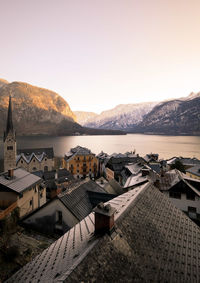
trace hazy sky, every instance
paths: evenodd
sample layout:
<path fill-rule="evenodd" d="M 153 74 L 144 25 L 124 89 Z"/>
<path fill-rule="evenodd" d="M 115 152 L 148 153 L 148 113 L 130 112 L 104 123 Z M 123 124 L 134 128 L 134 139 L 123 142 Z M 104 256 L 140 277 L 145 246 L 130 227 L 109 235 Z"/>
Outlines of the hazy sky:
<path fill-rule="evenodd" d="M 72 110 L 81 110 L 99 112 L 119 104 L 161 100 L 173 97 L 185 96 L 192 92 L 200 92 L 200 0 L 0 0 L 0 77 L 12 81 L 24 81 L 34 85 L 47 88 L 57 92 L 67 100 Z"/>

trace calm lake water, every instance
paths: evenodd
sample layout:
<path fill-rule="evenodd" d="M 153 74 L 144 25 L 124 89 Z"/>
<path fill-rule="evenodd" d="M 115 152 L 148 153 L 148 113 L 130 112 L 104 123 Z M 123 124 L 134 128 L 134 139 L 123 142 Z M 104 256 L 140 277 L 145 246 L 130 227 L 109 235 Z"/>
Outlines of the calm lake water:
<path fill-rule="evenodd" d="M 62 156 L 73 147 L 78 145 L 86 147 L 92 150 L 96 154 L 100 153 L 102 150 L 108 154 L 131 151 L 135 150 L 141 157 L 148 153 L 158 153 L 160 158 L 164 158 L 166 159 L 175 156 L 191 157 L 195 157 L 200 159 L 200 136 L 166 136 L 152 135 L 130 134 L 127 135 L 115 136 L 74 136 L 52 137 L 17 137 L 17 148 L 22 148 L 53 147 L 55 156 Z M 3 155 L 3 142 L 1 138 L 0 143 L 0 159 Z"/>

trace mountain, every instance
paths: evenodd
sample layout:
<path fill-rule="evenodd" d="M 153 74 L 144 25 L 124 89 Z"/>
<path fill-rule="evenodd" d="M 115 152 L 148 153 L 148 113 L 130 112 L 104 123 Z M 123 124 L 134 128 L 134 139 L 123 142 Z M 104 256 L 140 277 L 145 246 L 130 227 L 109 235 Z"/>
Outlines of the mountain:
<path fill-rule="evenodd" d="M 95 117 L 99 115 L 93 112 L 77 111 L 73 111 L 76 116 L 77 120 L 78 123 L 82 125 L 83 125 L 87 124 L 88 120 L 95 118 Z"/>
<path fill-rule="evenodd" d="M 122 134 L 118 131 L 107 130 L 91 129 L 83 127 L 76 122 L 76 117 L 65 100 L 58 94 L 52 91 L 34 86 L 23 82 L 14 82 L 10 83 L 0 78 L 0 135 L 2 136 L 6 125 L 8 102 L 9 95 L 12 95 L 13 117 L 13 123 L 18 135 L 73 135 L 86 134 L 91 135 Z"/>
<path fill-rule="evenodd" d="M 9 95 L 13 96 L 12 97 L 13 113 L 13 119 L 16 130 L 18 135 L 41 134 L 58 134 L 66 131 L 66 134 L 81 127 L 80 125 L 76 123 L 76 117 L 70 108 L 67 102 L 58 94 L 52 91 L 42 88 L 37 87 L 26 83 L 20 82 L 15 82 L 9 83 L 1 79 L 0 96 L 0 120 L 1 136 L 5 127 L 7 114 L 8 100 Z"/>
<path fill-rule="evenodd" d="M 8 84 L 10 83 L 6 80 L 0 78 L 0 87 L 6 84 Z"/>
<path fill-rule="evenodd" d="M 132 126 L 131 132 L 142 132 L 146 133 L 147 132 L 159 134 L 170 134 L 175 135 L 179 134 L 179 135 L 183 134 L 192 135 L 200 135 L 200 92 L 196 94 L 192 93 L 188 97 L 184 98 L 176 99 L 160 103 L 153 108 L 148 114 L 144 116 L 143 121 L 137 125 Z"/>
<path fill-rule="evenodd" d="M 88 117 L 83 120 L 79 120 L 82 125 L 93 128 L 107 129 L 122 130 L 126 130 L 131 126 L 129 125 L 137 124 L 142 121 L 144 115 L 151 111 L 153 107 L 158 103 L 156 102 L 144 102 L 146 103 L 130 104 L 123 104 L 119 105 L 112 109 L 105 111 L 98 115 L 94 115 L 92 118 Z"/>

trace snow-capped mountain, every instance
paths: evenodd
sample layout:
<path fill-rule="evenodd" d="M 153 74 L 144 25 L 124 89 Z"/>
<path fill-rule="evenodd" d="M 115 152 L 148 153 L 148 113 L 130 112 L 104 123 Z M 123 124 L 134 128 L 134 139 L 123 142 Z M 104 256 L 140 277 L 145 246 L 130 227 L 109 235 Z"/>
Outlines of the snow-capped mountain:
<path fill-rule="evenodd" d="M 153 108 L 151 112 L 144 116 L 143 121 L 136 126 L 134 124 L 131 131 L 138 132 L 148 132 L 170 134 L 185 134 L 200 135 L 200 93 L 195 94 L 193 93 L 188 96 L 189 97 L 184 98 L 176 99 L 160 103 Z"/>
<path fill-rule="evenodd" d="M 94 115 L 93 117 L 86 119 L 84 116 L 84 120 L 77 117 L 79 123 L 82 125 L 89 127 L 95 128 L 114 129 L 127 130 L 130 126 L 135 125 L 142 121 L 143 117 L 153 109 L 153 107 L 159 102 L 144 102 L 146 103 L 130 104 L 123 104 L 119 105 L 112 109 L 105 111 L 98 115 Z M 85 114 L 86 116 L 86 112 L 84 112 Z M 75 114 L 77 113 L 76 111 Z"/>

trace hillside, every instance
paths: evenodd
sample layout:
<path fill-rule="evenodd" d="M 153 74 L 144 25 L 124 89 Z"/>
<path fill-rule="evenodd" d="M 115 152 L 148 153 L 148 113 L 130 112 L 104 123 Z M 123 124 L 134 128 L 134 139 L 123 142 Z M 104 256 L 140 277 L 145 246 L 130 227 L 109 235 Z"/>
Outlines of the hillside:
<path fill-rule="evenodd" d="M 74 111 L 75 116 L 76 114 L 77 122 L 82 125 L 83 125 L 87 124 L 88 120 L 95 118 L 95 117 L 99 115 L 93 112 L 79 111 Z"/>
<path fill-rule="evenodd" d="M 123 104 L 119 105 L 112 109 L 105 111 L 104 111 L 100 114 L 87 119 L 85 123 L 82 119 L 79 124 L 89 127 L 94 128 L 106 129 L 123 130 L 129 129 L 130 125 L 137 124 L 142 121 L 144 115 L 151 111 L 153 107 L 158 103 L 156 102 L 145 102 L 147 103 L 129 104 Z"/>
<path fill-rule="evenodd" d="M 134 124 L 130 132 L 149 132 L 151 133 L 179 135 L 183 134 L 190 135 L 200 135 L 200 93 L 194 94 L 193 93 L 186 98 L 177 99 L 163 102 L 153 108 L 153 110 L 146 115 L 144 117 L 142 122 L 135 126 Z"/>
<path fill-rule="evenodd" d="M 13 113 L 13 119 L 16 130 L 18 135 L 41 134 L 51 134 L 49 135 L 58 134 L 61 132 L 66 133 L 70 133 L 79 128 L 82 127 L 76 123 L 76 117 L 70 108 L 67 102 L 58 94 L 52 91 L 42 88 L 37 87 L 26 83 L 20 82 L 16 82 L 8 83 L 1 80 L 2 83 L 0 89 L 0 121 L 1 135 L 3 134 L 3 130 L 5 126 L 7 114 L 8 100 L 9 93 L 12 97 Z"/>
<path fill-rule="evenodd" d="M 52 91 L 34 86 L 23 82 L 14 82 L 10 83 L 0 78 L 0 134 L 2 137 L 6 124 L 8 103 L 9 95 L 12 95 L 13 117 L 13 123 L 18 135 L 73 135 L 80 134 L 95 135 L 122 134 L 119 131 L 92 129 L 85 127 L 83 127 L 76 122 L 76 117 L 65 100 L 58 94 Z"/>

